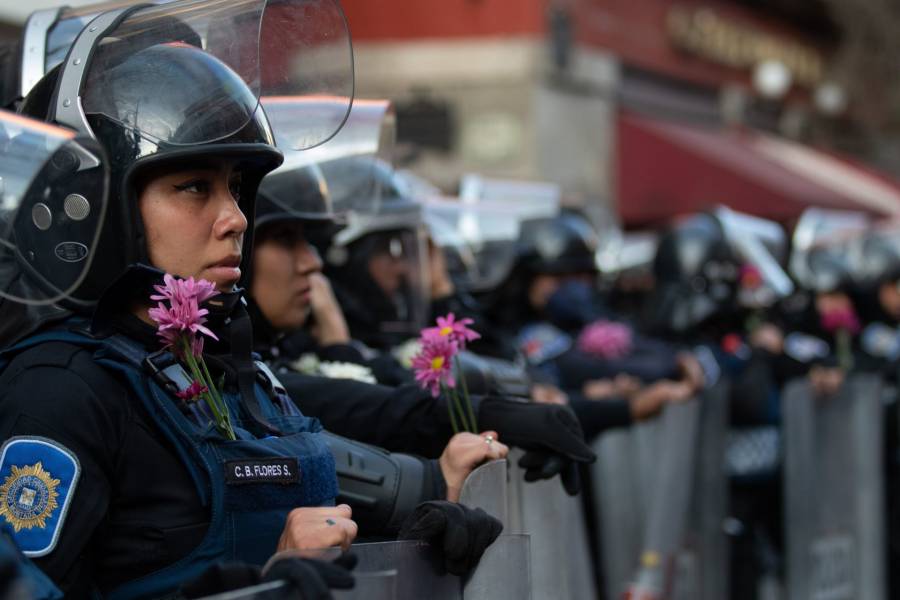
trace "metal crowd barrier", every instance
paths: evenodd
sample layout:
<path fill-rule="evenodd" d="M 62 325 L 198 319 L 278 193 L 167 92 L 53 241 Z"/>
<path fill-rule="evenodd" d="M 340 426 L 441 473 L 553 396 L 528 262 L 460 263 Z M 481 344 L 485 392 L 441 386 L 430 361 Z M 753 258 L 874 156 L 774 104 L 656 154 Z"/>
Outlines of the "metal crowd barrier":
<path fill-rule="evenodd" d="M 593 445 L 599 459 L 593 468 L 593 482 L 599 518 L 599 540 L 607 599 L 617 599 L 627 592 L 632 598 L 720 600 L 728 596 L 728 561 L 727 542 L 722 526 L 727 514 L 727 482 L 723 459 L 726 440 L 728 411 L 726 383 L 721 382 L 698 398 L 682 404 L 668 405 L 660 417 L 624 430 L 611 431 L 601 436 Z"/>
<path fill-rule="evenodd" d="M 816 397 L 807 379 L 790 382 L 782 396 L 783 417 L 785 517 L 787 565 L 786 590 L 790 600 L 883 600 L 886 596 L 884 494 L 883 465 L 882 380 L 876 375 L 852 374 L 837 395 L 829 397 Z"/>

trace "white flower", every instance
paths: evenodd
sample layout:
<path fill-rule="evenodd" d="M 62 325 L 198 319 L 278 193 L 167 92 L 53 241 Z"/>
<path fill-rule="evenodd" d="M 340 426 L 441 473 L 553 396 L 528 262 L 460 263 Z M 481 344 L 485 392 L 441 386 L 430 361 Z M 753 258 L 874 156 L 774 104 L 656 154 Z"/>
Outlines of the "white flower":
<path fill-rule="evenodd" d="M 319 368 L 320 362 L 318 356 L 313 353 L 304 353 L 296 360 L 290 363 L 290 368 L 298 372 L 310 375 L 318 375 L 320 372 Z"/>
<path fill-rule="evenodd" d="M 368 367 L 354 363 L 342 362 L 319 362 L 318 369 L 320 374 L 328 378 L 343 379 L 349 379 L 363 382 L 373 384 L 377 383 L 372 371 Z"/>
<path fill-rule="evenodd" d="M 412 338 L 392 350 L 392 354 L 397 361 L 406 369 L 411 369 L 413 358 L 420 353 L 422 345 L 420 339 L 416 338 Z"/>

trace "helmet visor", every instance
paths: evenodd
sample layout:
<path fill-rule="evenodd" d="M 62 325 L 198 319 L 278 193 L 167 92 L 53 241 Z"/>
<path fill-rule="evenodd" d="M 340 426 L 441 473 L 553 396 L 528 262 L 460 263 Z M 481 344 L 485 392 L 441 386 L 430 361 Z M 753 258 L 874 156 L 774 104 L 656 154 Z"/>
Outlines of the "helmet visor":
<path fill-rule="evenodd" d="M 786 253 L 787 240 L 784 232 L 778 224 L 772 221 L 734 211 L 725 207 L 719 207 L 715 213 L 722 225 L 725 238 L 730 241 L 739 257 L 744 263 L 740 276 L 739 301 L 745 306 L 754 308 L 769 306 L 778 300 L 788 296 L 794 291 L 793 283 L 780 264 Z"/>
<path fill-rule="evenodd" d="M 339 130 L 349 111 L 353 94 L 353 63 L 348 28 L 340 5 L 334 0 L 183 0 L 139 9 L 112 25 L 96 42 L 82 82 L 81 107 L 86 116 L 100 115 L 157 143 L 186 146 L 214 142 L 237 133 L 255 116 L 261 95 L 288 95 L 316 106 L 316 110 L 294 120 L 295 132 L 284 149 L 303 149 L 323 143 Z M 65 65 L 73 69 L 77 55 Z"/>
<path fill-rule="evenodd" d="M 868 226 L 868 217 L 862 213 L 810 208 L 805 211 L 798 222 L 793 233 L 790 266 L 791 273 L 802 286 L 811 291 L 831 291 L 846 281 L 850 274 L 851 268 L 850 248 L 853 240 L 863 233 Z"/>
<path fill-rule="evenodd" d="M 77 139 L 73 132 L 0 110 L 0 296 L 23 304 L 51 304 L 65 298 L 80 285 L 92 261 L 106 210 L 108 174 L 103 158 L 93 141 Z"/>
<path fill-rule="evenodd" d="M 434 199 L 424 204 L 424 214 L 434 243 L 444 250 L 448 268 L 457 267 L 450 273 L 461 288 L 474 292 L 487 291 L 497 286 L 509 275 L 516 260 L 517 241 L 520 230 L 519 213 L 511 208 L 498 205 L 474 204 Z"/>
<path fill-rule="evenodd" d="M 359 100 L 354 103 L 345 124 L 333 138 L 315 148 L 300 152 L 295 151 L 285 152 L 284 169 L 316 163 L 321 169 L 329 188 L 335 214 L 354 212 L 357 216 L 378 214 L 383 197 L 391 193 L 389 182 L 394 181 L 392 165 L 396 126 L 393 110 L 389 102 L 381 100 Z M 312 102 L 301 99 L 280 97 L 272 98 L 264 97 L 262 101 L 271 125 L 277 145 L 281 148 L 297 148 L 303 133 L 303 123 L 312 118 L 322 105 L 320 101 Z"/>
<path fill-rule="evenodd" d="M 373 234 L 368 250 L 368 266 L 369 274 L 394 307 L 393 316 L 380 319 L 379 326 L 382 332 L 386 334 L 415 337 L 426 323 L 428 317 L 430 280 L 427 264 L 427 246 L 425 241 L 424 230 L 420 228 L 415 230 L 384 231 Z"/>

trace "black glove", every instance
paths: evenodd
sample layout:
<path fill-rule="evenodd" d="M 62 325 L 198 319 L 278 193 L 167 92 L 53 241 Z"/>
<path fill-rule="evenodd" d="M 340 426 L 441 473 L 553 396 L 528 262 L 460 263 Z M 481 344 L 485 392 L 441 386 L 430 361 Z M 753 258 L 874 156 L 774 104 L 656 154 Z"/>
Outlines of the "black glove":
<path fill-rule="evenodd" d="M 499 536 L 503 528 L 501 522 L 480 509 L 468 507 L 448 501 L 430 501 L 418 505 L 402 524 L 398 540 L 425 540 L 442 551 L 446 570 L 455 575 L 465 575 L 477 565 L 486 548 Z"/>
<path fill-rule="evenodd" d="M 331 598 L 330 589 L 348 589 L 353 587 L 354 579 L 349 571 L 356 563 L 356 556 L 345 554 L 331 562 L 293 557 L 286 557 L 275 562 L 263 576 L 259 566 L 242 563 L 219 563 L 210 567 L 194 579 L 182 585 L 181 594 L 185 599 L 198 598 L 254 586 L 264 582 L 277 581 L 286 581 L 285 597 L 296 598 L 304 600 L 327 600 Z"/>
<path fill-rule="evenodd" d="M 560 405 L 539 404 L 495 398 L 485 398 L 479 405 L 478 421 L 481 430 L 495 430 L 505 444 L 522 448 L 527 451 L 519 462 L 519 466 L 526 469 L 525 477 L 526 481 L 551 478 L 560 473 L 563 486 L 571 496 L 581 491 L 577 463 L 593 463 L 597 456 L 585 442 L 583 433 L 577 418 L 568 406 Z"/>
<path fill-rule="evenodd" d="M 357 560 L 354 555 L 345 553 L 332 562 L 292 557 L 286 557 L 275 562 L 268 570 L 262 581 L 273 581 L 286 580 L 292 592 L 288 597 L 306 600 L 328 600 L 332 598 L 330 589 L 352 589 L 355 583 L 353 576 L 350 572 L 356 564 Z"/>

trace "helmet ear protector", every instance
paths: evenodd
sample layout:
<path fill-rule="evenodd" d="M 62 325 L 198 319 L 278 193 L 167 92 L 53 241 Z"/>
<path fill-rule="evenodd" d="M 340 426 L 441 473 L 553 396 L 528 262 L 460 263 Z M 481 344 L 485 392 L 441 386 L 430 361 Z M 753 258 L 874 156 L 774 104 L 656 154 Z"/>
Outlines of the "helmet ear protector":
<path fill-rule="evenodd" d="M 59 148 L 34 178 L 32 185 L 27 192 L 13 224 L 20 265 L 43 290 L 42 295 L 49 297 L 66 294 L 78 286 L 89 266 L 106 210 L 108 179 L 104 166 L 102 149 L 96 140 L 81 138 Z"/>

